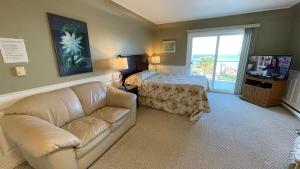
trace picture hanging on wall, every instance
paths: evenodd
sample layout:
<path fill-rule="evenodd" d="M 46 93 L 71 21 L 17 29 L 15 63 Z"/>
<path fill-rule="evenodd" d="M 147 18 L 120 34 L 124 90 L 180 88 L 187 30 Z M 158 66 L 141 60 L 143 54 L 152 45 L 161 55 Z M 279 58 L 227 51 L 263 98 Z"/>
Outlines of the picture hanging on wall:
<path fill-rule="evenodd" d="M 163 52 L 166 53 L 175 53 L 176 51 L 176 41 L 174 40 L 163 40 Z"/>
<path fill-rule="evenodd" d="M 81 21 L 65 17 L 49 13 L 47 13 L 52 34 L 53 41 L 57 59 L 60 75 L 61 76 L 65 76 L 83 73 L 89 72 L 93 72 L 92 64 L 87 27 L 86 23 Z"/>

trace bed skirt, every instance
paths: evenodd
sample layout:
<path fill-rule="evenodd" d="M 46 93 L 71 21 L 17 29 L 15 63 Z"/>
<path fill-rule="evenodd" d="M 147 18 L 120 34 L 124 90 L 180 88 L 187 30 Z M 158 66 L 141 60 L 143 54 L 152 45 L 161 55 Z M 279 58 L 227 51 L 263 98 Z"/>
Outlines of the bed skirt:
<path fill-rule="evenodd" d="M 207 95 L 206 91 L 201 86 L 181 84 L 166 84 L 148 83 L 144 83 L 139 89 L 139 104 L 145 106 L 165 111 L 171 113 L 183 115 L 189 115 L 191 121 L 195 121 L 199 119 L 203 112 L 210 112 Z"/>

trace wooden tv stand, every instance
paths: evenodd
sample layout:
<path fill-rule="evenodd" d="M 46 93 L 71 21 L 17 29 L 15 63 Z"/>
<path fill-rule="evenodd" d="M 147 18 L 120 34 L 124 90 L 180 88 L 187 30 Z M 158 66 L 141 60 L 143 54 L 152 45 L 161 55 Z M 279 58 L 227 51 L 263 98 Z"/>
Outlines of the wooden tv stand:
<path fill-rule="evenodd" d="M 281 104 L 281 100 L 284 94 L 287 82 L 286 80 L 281 80 L 265 79 L 246 75 L 243 86 L 243 90 L 241 98 L 242 99 L 263 107 L 273 106 Z"/>

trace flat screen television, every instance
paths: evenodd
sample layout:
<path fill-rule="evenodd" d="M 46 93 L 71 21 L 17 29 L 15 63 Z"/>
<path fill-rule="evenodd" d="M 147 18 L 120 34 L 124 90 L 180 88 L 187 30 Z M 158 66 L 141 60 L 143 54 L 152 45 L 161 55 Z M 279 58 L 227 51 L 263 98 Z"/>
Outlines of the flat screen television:
<path fill-rule="evenodd" d="M 247 70 L 247 74 L 249 75 L 258 76 L 264 78 L 270 78 L 282 80 L 286 80 L 288 78 L 289 72 L 290 67 L 292 59 L 292 56 L 288 55 L 271 55 L 269 56 L 250 56 L 248 61 Z"/>

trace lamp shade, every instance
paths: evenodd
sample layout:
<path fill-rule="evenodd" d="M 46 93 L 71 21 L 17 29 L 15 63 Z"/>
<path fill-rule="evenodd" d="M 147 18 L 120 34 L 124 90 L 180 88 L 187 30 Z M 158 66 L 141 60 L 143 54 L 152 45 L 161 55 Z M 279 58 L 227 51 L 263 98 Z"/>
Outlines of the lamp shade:
<path fill-rule="evenodd" d="M 159 64 L 160 62 L 160 56 L 154 56 L 152 57 L 151 58 L 151 63 L 155 64 Z"/>
<path fill-rule="evenodd" d="M 112 68 L 117 70 L 121 70 L 128 69 L 128 63 L 127 58 L 114 58 L 112 61 Z"/>

